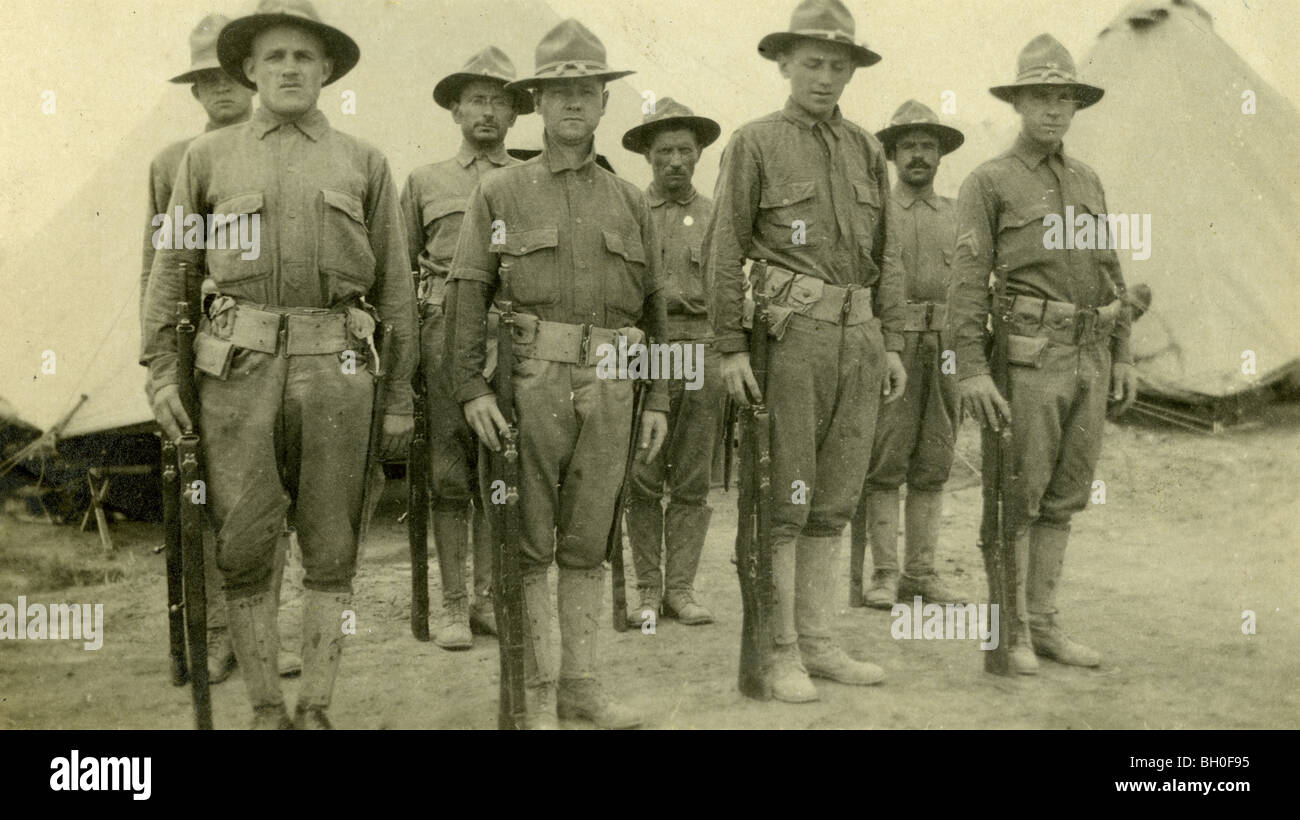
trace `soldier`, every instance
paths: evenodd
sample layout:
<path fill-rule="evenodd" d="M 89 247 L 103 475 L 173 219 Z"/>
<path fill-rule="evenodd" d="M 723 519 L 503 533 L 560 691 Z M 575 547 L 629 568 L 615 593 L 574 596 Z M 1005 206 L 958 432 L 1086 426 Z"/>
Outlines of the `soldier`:
<path fill-rule="evenodd" d="M 656 460 L 638 466 L 634 473 L 626 516 L 640 597 L 639 605 L 628 613 L 629 626 L 638 626 L 661 611 L 687 625 L 712 624 L 714 616 L 695 599 L 693 586 L 712 511 L 708 504 L 712 455 L 725 399 L 715 356 L 705 354 L 703 360 L 694 360 L 698 382 L 672 381 L 667 443 Z M 669 98 L 662 98 L 642 124 L 627 131 L 621 141 L 625 149 L 644 155 L 653 170 L 653 181 L 645 192 L 662 248 L 661 264 L 668 314 L 669 342 L 703 352 L 713 336 L 708 317 L 708 291 L 701 262 L 701 244 L 712 210 L 712 201 L 698 194 L 690 181 L 702 150 L 717 140 L 721 130 L 715 120 L 694 116 L 689 109 Z M 661 505 L 666 481 L 669 497 L 666 511 Z M 666 571 L 660 571 L 661 551 L 666 553 Z"/>
<path fill-rule="evenodd" d="M 1004 504 L 1015 535 L 1019 621 L 1011 652 L 1012 668 L 1025 675 L 1037 672 L 1035 653 L 1067 665 L 1098 666 L 1099 653 L 1067 638 L 1057 622 L 1055 604 L 1072 515 L 1085 509 L 1102 440 L 1108 393 L 1126 409 L 1136 396 L 1136 379 L 1129 347 L 1129 318 L 1120 306 L 1125 284 L 1113 249 L 1051 248 L 1045 226 L 1068 210 L 1082 218 L 1106 213 L 1102 185 L 1092 168 L 1064 153 L 1062 140 L 1076 112 L 1100 101 L 1104 90 L 1078 81 L 1072 56 L 1055 38 L 1045 33 L 1032 40 L 1020 54 L 1017 82 L 989 89 L 998 98 L 1014 105 L 1023 125 L 1013 148 L 976 168 L 962 185 L 958 202 L 958 240 L 950 306 L 950 328 L 954 337 L 961 409 L 985 425 L 985 447 L 993 446 L 988 431 L 1011 424 L 1012 492 Z M 992 381 L 985 353 L 986 322 L 995 309 L 1008 325 L 1009 403 Z M 1006 302 L 995 306 L 989 293 L 990 272 L 1005 283 Z M 1064 229 L 1074 231 L 1074 219 Z"/>
<path fill-rule="evenodd" d="M 520 512 L 524 531 L 519 559 L 528 632 L 525 655 L 527 726 L 554 729 L 559 715 L 586 718 L 607 729 L 639 726 L 640 717 L 606 693 L 596 678 L 596 647 L 602 596 L 603 559 L 632 430 L 633 381 L 601 378 L 599 348 L 666 338 L 666 314 L 660 285 L 658 245 L 649 206 L 638 188 L 595 165 L 594 133 L 609 100 L 605 82 L 634 73 L 609 69 L 603 43 L 577 20 L 564 20 L 537 45 L 535 75 L 509 84 L 506 89 L 529 89 L 544 123 L 543 153 L 532 160 L 487 174 L 469 201 L 449 283 L 449 346 L 454 354 L 453 385 L 468 424 L 494 452 L 507 425 L 483 376 L 487 305 L 498 294 L 518 308 L 513 378 L 520 439 Z M 669 402 L 666 381 L 653 381 L 643 414 L 638 459 L 653 461 L 665 437 Z M 547 570 L 557 562 L 560 653 L 557 682 Z"/>
<path fill-rule="evenodd" d="M 253 93 L 230 78 L 221 67 L 216 54 L 217 36 L 229 20 L 220 14 L 209 14 L 202 19 L 190 35 L 191 64 L 188 70 L 170 79 L 172 83 L 189 84 L 191 93 L 204 109 L 208 117 L 205 132 L 246 121 L 251 114 Z M 151 162 L 140 290 L 141 323 L 143 328 L 145 300 L 151 268 L 155 254 L 154 237 L 159 229 L 159 217 L 166 216 L 175 177 L 182 158 L 195 137 L 190 137 L 171 144 L 158 153 Z M 226 608 L 215 553 L 216 542 L 209 528 L 204 526 L 204 550 L 207 602 L 208 647 L 207 654 L 209 684 L 217 684 L 227 679 L 235 667 L 235 658 L 226 623 Z M 152 385 L 146 380 L 146 392 L 152 397 Z"/>
<path fill-rule="evenodd" d="M 504 84 L 516 78 L 510 58 L 493 46 L 474 55 L 461 70 L 442 79 L 432 92 L 436 103 L 451 112 L 464 137 L 456 157 L 413 170 L 401 196 L 411 264 L 419 277 L 421 355 L 428 406 L 430 467 L 433 504 L 433 526 L 443 590 L 444 617 L 434 641 L 446 650 L 471 648 L 473 633 L 496 635 L 491 590 L 492 579 L 491 548 L 481 508 L 473 511 L 473 605 L 468 604 L 463 576 L 471 529 L 471 503 L 477 487 L 477 441 L 464 420 L 444 366 L 444 299 L 446 282 L 469 195 L 486 171 L 516 163 L 505 151 L 504 140 L 517 115 L 530 113 L 533 105 L 526 91 L 505 92 Z M 498 312 L 489 313 L 488 340 L 494 346 Z"/>
<path fill-rule="evenodd" d="M 185 270 L 205 270 L 214 294 L 200 324 L 195 353 L 209 507 L 218 532 L 218 561 L 225 580 L 231 635 L 254 710 L 254 728 L 330 728 L 327 712 L 341 655 L 344 619 L 351 606 L 375 379 L 365 365 L 375 321 L 361 306 L 367 297 L 391 331 L 381 344 L 393 346 L 383 421 L 383 449 L 392 455 L 406 451 L 412 430 L 410 382 L 416 359 L 414 303 L 396 188 L 381 152 L 333 129 L 316 106 L 322 85 L 338 81 L 360 60 L 357 44 L 344 33 L 323 23 L 307 0 L 262 0 L 254 14 L 230 22 L 219 36 L 218 53 L 223 69 L 258 92 L 261 104 L 249 122 L 202 136 L 193 143 L 182 161 L 170 207 L 227 221 L 259 220 L 260 249 L 164 249 L 156 257 L 147 299 L 145 359 L 155 386 L 154 411 L 166 434 L 175 438 L 190 421 L 178 398 L 172 305 L 185 294 Z M 271 582 L 277 536 L 292 504 L 304 561 L 303 678 L 293 724 L 288 719 L 277 676 L 277 618 Z"/>
<path fill-rule="evenodd" d="M 890 609 L 896 600 L 909 602 L 918 595 L 928 602 L 943 604 L 953 600 L 934 568 L 943 497 L 942 490 L 953 462 L 956 424 L 956 388 L 952 373 L 944 374 L 941 361 L 947 347 L 940 334 L 946 323 L 946 300 L 956 236 L 955 200 L 935 194 L 932 184 L 943 156 L 957 149 L 965 140 L 960 130 L 941 124 L 934 112 L 916 100 L 909 100 L 896 111 L 889 126 L 877 133 L 889 160 L 894 162 L 898 181 L 891 192 L 890 212 L 899 241 L 905 279 L 904 349 L 901 357 L 908 374 L 906 395 L 880 409 L 866 484 L 851 526 L 850 605 Z M 897 550 L 899 487 L 907 481 L 905 562 L 900 584 Z M 869 533 L 873 564 L 871 586 L 864 598 L 862 590 L 864 552 Z"/>
<path fill-rule="evenodd" d="M 722 377 L 733 402 L 766 401 L 771 417 L 771 551 L 776 600 L 773 655 L 769 673 L 774 698 L 790 702 L 814 701 L 819 696 L 808 675 L 861 686 L 881 682 L 884 671 L 872 664 L 851 659 L 830 637 L 841 532 L 853 513 L 866 475 L 878 404 L 896 400 L 904 391 L 902 277 L 894 238 L 886 233 L 888 178 L 884 152 L 876 138 L 842 116 L 837 102 L 856 69 L 875 64 L 881 57 L 854 40 L 854 19 L 839 0 L 803 0 L 794 12 L 789 31 L 770 34 L 759 43 L 759 54 L 778 63 L 791 88 L 785 108 L 741 127 L 723 154 L 713 223 L 707 239 L 709 273 L 714 284 L 713 319 L 716 349 L 723 354 Z M 766 391 L 761 392 L 749 363 L 747 334 L 742 326 L 745 258 L 752 259 L 755 300 L 766 307 L 772 338 Z"/>

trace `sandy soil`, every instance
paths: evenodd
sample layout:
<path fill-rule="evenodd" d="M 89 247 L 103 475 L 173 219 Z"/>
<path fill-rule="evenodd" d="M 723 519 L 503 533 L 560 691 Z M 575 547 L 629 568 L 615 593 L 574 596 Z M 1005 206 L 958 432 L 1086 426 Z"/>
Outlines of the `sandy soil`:
<path fill-rule="evenodd" d="M 604 678 L 656 728 L 941 728 L 1012 727 L 1074 728 L 1299 727 L 1300 619 L 1296 583 L 1299 576 L 1300 404 L 1271 406 L 1258 422 L 1212 437 L 1141 426 L 1111 426 L 1097 476 L 1107 483 L 1106 501 L 1077 519 L 1060 604 L 1072 634 L 1106 653 L 1100 670 L 1081 670 L 1045 663 L 1037 678 L 1006 679 L 985 675 L 974 641 L 893 640 L 889 612 L 847 608 L 847 556 L 835 629 L 849 652 L 885 666 L 886 683 L 866 690 L 818 681 L 821 701 L 804 705 L 752 702 L 735 691 L 741 604 L 730 555 L 735 526 L 735 495 L 714 491 L 715 516 L 698 582 L 699 593 L 719 618 L 716 625 L 692 628 L 661 620 L 655 634 L 601 632 Z M 0 518 L 0 602 L 32 601 L 104 603 L 106 636 L 102 650 L 88 652 L 72 641 L 0 641 L 0 728 L 186 728 L 191 725 L 188 690 L 171 687 L 167 677 L 163 560 L 151 550 L 162 540 L 159 527 L 135 523 L 114 525 L 117 555 L 102 556 L 96 535 Z M 402 526 L 403 489 L 397 481 L 384 498 L 356 580 L 358 631 L 347 647 L 331 715 L 340 728 L 494 728 L 498 656 L 494 642 L 479 638 L 471 651 L 453 653 L 412 639 L 408 626 L 410 569 Z M 973 472 L 959 461 L 949 485 L 939 567 L 958 593 L 977 602 L 986 594 L 981 562 L 974 545 L 980 495 Z M 215 720 L 219 728 L 244 728 L 252 716 L 238 674 L 213 690 Z M 968 424 L 958 446 L 965 462 L 978 463 L 978 445 Z M 1244 610 L 1255 612 L 1256 635 L 1242 634 Z M 291 706 L 298 683 L 283 684 Z"/>

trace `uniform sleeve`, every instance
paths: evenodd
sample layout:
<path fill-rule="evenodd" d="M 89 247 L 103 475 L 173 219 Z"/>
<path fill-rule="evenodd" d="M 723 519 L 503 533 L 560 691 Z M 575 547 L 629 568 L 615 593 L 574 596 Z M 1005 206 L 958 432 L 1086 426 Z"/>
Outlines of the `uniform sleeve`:
<path fill-rule="evenodd" d="M 386 376 L 387 398 L 384 413 L 388 415 L 413 415 L 413 397 L 411 381 L 418 362 L 418 337 L 416 331 L 415 301 L 407 258 L 407 247 L 398 194 L 386 159 L 379 157 L 372 160 L 367 196 L 367 222 L 369 226 L 371 247 L 376 259 L 376 280 L 369 297 L 384 322 L 391 324 L 391 334 L 383 343 L 392 346 L 392 367 Z"/>
<path fill-rule="evenodd" d="M 1127 302 L 1127 289 L 1116 250 L 1108 244 L 1096 252 L 1101 254 L 1100 263 L 1104 273 L 1108 278 L 1115 294 L 1115 298 L 1122 300 L 1121 309 L 1111 336 L 1111 346 L 1112 364 L 1134 364 L 1130 344 L 1132 311 Z M 1103 191 L 1102 196 L 1102 213 L 1110 213 Z"/>
<path fill-rule="evenodd" d="M 647 204 L 643 198 L 638 198 L 638 220 L 641 226 L 643 246 L 647 249 L 648 264 L 643 285 L 644 298 L 639 327 L 646 334 L 648 342 L 669 343 L 666 301 L 662 284 L 662 255 L 659 236 Z M 656 379 L 651 382 L 650 391 L 646 396 L 645 409 L 668 413 L 671 407 L 670 382 L 666 379 Z"/>
<path fill-rule="evenodd" d="M 176 303 L 187 298 L 187 273 L 204 270 L 204 249 L 162 247 L 154 254 L 147 283 L 144 307 L 141 363 L 149 368 L 148 392 L 177 383 Z M 180 163 L 171 197 L 165 209 L 167 213 L 174 213 L 179 206 L 185 214 L 207 214 L 201 182 L 205 159 L 188 150 Z"/>
<path fill-rule="evenodd" d="M 876 226 L 876 238 L 873 247 L 879 249 L 876 261 L 880 272 L 876 290 L 874 312 L 881 320 L 885 350 L 900 353 L 904 350 L 905 296 L 905 284 L 901 245 L 898 233 L 899 220 L 896 216 L 889 188 L 889 179 L 883 153 L 878 153 L 876 172 L 881 200 L 885 204 L 881 211 L 881 224 Z"/>
<path fill-rule="evenodd" d="M 706 279 L 712 283 L 712 317 L 715 349 L 722 353 L 742 352 L 748 349 L 747 335 L 742 326 L 745 290 L 744 264 L 752 246 L 753 221 L 760 199 L 761 171 L 756 157 L 743 132 L 737 132 L 723 153 L 720 172 L 715 190 L 713 215 L 704 243 L 707 253 Z"/>
<path fill-rule="evenodd" d="M 406 239 L 409 269 L 414 275 L 419 273 L 419 257 L 424 249 L 424 239 L 421 212 L 422 204 L 415 189 L 415 178 L 413 173 L 408 179 L 401 193 L 400 202 Z"/>
<path fill-rule="evenodd" d="M 953 277 L 950 285 L 948 334 L 954 341 L 958 379 L 990 373 L 985 350 L 986 326 L 990 310 L 989 278 L 994 266 L 994 239 L 997 215 L 997 200 L 983 176 L 976 172 L 968 176 L 961 188 L 957 204 L 957 243 L 955 251 Z"/>
<path fill-rule="evenodd" d="M 451 313 L 447 319 L 447 345 L 453 394 L 462 404 L 493 391 L 482 374 L 486 363 L 487 319 L 489 305 L 499 285 L 498 269 L 501 255 L 492 251 L 492 213 L 485 194 L 479 184 L 470 195 L 448 278 L 447 308 Z"/>

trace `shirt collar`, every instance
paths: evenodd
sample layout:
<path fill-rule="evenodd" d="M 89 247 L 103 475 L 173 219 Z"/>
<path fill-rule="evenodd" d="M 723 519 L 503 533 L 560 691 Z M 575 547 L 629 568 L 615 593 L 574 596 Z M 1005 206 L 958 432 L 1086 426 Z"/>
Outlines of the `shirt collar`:
<path fill-rule="evenodd" d="M 666 203 L 668 200 L 658 189 L 655 183 L 652 181 L 646 191 L 647 200 L 651 207 L 659 207 Z M 697 198 L 698 192 L 691 186 L 686 196 L 682 198 L 674 200 L 678 205 L 688 205 Z"/>
<path fill-rule="evenodd" d="M 273 114 L 263 107 L 258 107 L 251 120 L 256 136 L 261 139 L 271 132 L 282 126 L 291 125 L 295 127 L 313 141 L 319 141 L 329 128 L 328 120 L 320 110 L 315 108 L 293 121 L 287 123 L 280 120 Z"/>
<path fill-rule="evenodd" d="M 821 122 L 825 122 L 831 132 L 837 139 L 842 136 L 843 118 L 840 108 L 837 104 L 828 120 L 823 121 L 816 119 L 796 103 L 792 98 L 788 98 L 782 112 L 783 116 L 788 120 L 801 127 L 812 130 Z"/>
<path fill-rule="evenodd" d="M 909 188 L 900 183 L 896 183 L 892 191 L 892 197 L 903 209 L 910 209 L 918 201 L 924 202 L 932 209 L 938 211 L 938 206 L 936 200 L 937 196 L 932 188 L 926 196 L 918 196 Z"/>
<path fill-rule="evenodd" d="M 457 162 L 464 168 L 468 168 L 480 157 L 484 158 L 497 166 L 503 166 L 509 164 L 510 158 L 503 145 L 499 145 L 495 150 L 486 153 L 479 151 L 465 140 L 462 144 L 457 156 Z"/>
<path fill-rule="evenodd" d="M 559 173 L 566 170 L 581 170 L 595 164 L 596 154 L 594 143 L 594 137 L 585 157 L 575 165 L 561 160 L 557 154 L 553 154 L 550 149 L 551 145 L 549 135 L 544 130 L 542 156 L 549 170 L 553 173 Z"/>
<path fill-rule="evenodd" d="M 1056 156 L 1058 160 L 1064 162 L 1063 143 L 1058 144 L 1057 148 L 1051 152 L 1044 151 L 1035 143 L 1031 142 L 1023 133 L 1018 136 L 1011 152 L 1031 170 L 1041 163 L 1050 156 Z"/>

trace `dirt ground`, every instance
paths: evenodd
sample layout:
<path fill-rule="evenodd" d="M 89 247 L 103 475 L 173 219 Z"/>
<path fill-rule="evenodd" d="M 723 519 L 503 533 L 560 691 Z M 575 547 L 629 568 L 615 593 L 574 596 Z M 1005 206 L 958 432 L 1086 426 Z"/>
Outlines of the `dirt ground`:
<path fill-rule="evenodd" d="M 976 642 L 965 640 L 894 640 L 889 612 L 847 608 L 847 550 L 835 630 L 850 653 L 882 664 L 886 683 L 865 690 L 819 681 L 820 702 L 802 705 L 753 702 L 735 691 L 741 603 L 730 557 L 735 529 L 735 495 L 714 491 L 715 517 L 696 586 L 719 622 L 700 628 L 661 620 L 655 634 L 601 632 L 604 680 L 658 728 L 1300 728 L 1300 611 L 1296 583 L 1300 575 L 1300 404 L 1271 405 L 1258 421 L 1214 437 L 1132 425 L 1110 426 L 1097 477 L 1106 482 L 1106 498 L 1076 520 L 1060 603 L 1070 632 L 1106 654 L 1102 669 L 1086 671 L 1045 662 L 1036 678 L 1008 679 L 985 675 Z M 189 692 L 168 681 L 163 560 L 151 551 L 161 540 L 160 527 L 135 523 L 114 525 L 117 555 L 103 557 L 96 534 L 0 518 L 0 602 L 104 603 L 104 648 L 86 652 L 78 641 L 0 641 L 0 728 L 189 728 Z M 412 639 L 408 625 L 410 570 L 402 524 L 403 487 L 394 481 L 382 503 L 355 584 L 358 634 L 349 638 L 331 715 L 339 728 L 494 728 L 498 663 L 495 643 L 478 637 L 473 650 L 454 653 Z M 939 569 L 966 600 L 983 600 L 986 586 L 975 542 L 980 494 L 973 471 L 958 460 L 949 486 L 939 558 Z M 212 690 L 218 728 L 243 728 L 252 717 L 238 674 Z M 967 464 L 979 463 L 975 433 L 967 424 L 958 449 Z M 1255 635 L 1242 633 L 1245 610 L 1255 613 Z M 283 684 L 291 706 L 299 684 L 291 679 Z M 438 601 L 436 563 L 430 573 Z"/>

